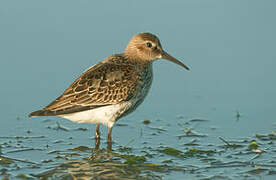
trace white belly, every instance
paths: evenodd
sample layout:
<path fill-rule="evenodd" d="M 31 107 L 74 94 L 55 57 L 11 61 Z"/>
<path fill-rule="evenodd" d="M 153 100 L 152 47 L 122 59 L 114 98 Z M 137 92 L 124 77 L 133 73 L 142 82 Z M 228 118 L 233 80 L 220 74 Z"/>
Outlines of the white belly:
<path fill-rule="evenodd" d="M 87 123 L 98 124 L 98 123 L 106 125 L 108 127 L 112 127 L 114 124 L 117 118 L 118 117 L 126 110 L 129 108 L 129 103 L 126 103 L 122 104 L 110 105 L 102 107 L 84 111 L 69 114 L 59 115 L 59 116 L 70 120 L 74 122 L 81 123 Z"/>

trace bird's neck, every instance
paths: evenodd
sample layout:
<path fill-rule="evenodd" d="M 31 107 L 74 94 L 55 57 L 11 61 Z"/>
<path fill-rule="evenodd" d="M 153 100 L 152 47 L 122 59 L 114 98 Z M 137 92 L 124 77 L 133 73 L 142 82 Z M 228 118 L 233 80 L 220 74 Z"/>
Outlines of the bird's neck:
<path fill-rule="evenodd" d="M 147 61 L 143 59 L 139 58 L 139 56 L 138 56 L 133 53 L 128 53 L 130 52 L 126 51 L 122 54 L 129 62 L 143 66 L 148 66 L 153 63 L 151 61 Z"/>

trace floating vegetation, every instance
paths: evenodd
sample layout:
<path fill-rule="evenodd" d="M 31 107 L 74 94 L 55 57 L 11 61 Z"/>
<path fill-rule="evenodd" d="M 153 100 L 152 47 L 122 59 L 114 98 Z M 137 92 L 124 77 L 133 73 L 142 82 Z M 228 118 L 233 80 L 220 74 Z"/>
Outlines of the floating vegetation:
<path fill-rule="evenodd" d="M 69 149 L 75 151 L 86 152 L 90 151 L 90 153 L 93 149 L 86 146 L 80 146 L 76 147 L 72 149 Z"/>
<path fill-rule="evenodd" d="M 210 120 L 202 119 L 192 119 L 187 122 L 208 122 Z"/>
<path fill-rule="evenodd" d="M 145 120 L 142 122 L 146 125 L 150 124 L 150 120 Z"/>
<path fill-rule="evenodd" d="M 213 150 L 201 150 L 196 148 L 192 148 L 190 149 L 186 152 L 185 153 L 186 156 L 191 157 L 196 156 L 205 155 L 209 156 L 214 154 L 217 153 Z"/>
<path fill-rule="evenodd" d="M 21 173 L 22 174 L 19 174 L 15 177 L 21 180 L 32 180 L 33 178 L 25 174 Z"/>
<path fill-rule="evenodd" d="M 145 162 L 146 161 L 146 157 L 144 156 L 127 155 L 124 155 L 122 156 L 121 157 L 127 160 L 123 163 L 131 165 L 136 164 L 140 164 Z"/>
<path fill-rule="evenodd" d="M 184 156 L 182 151 L 172 148 L 166 148 L 162 150 L 160 150 L 160 152 L 168 155 L 177 157 L 181 158 L 185 158 L 185 156 Z"/>
<path fill-rule="evenodd" d="M 249 150 L 256 150 L 258 147 L 258 143 L 256 141 L 252 141 L 248 146 Z"/>
<path fill-rule="evenodd" d="M 5 157 L 1 157 L 0 155 L 0 165 L 6 165 L 14 163 L 15 162 L 10 159 Z"/>
<path fill-rule="evenodd" d="M 215 154 L 213 153 L 217 153 L 215 151 L 211 150 L 202 150 L 194 148 L 191 148 L 189 149 L 185 152 L 183 152 L 179 150 L 172 148 L 166 148 L 162 150 L 159 151 L 162 153 L 172 156 L 180 158 L 185 158 L 183 159 L 196 156 L 205 155 L 209 156 Z"/>

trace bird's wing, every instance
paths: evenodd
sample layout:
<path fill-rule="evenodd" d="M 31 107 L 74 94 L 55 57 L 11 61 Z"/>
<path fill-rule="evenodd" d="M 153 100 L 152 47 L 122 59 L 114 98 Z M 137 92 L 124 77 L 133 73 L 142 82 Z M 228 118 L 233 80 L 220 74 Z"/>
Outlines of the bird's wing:
<path fill-rule="evenodd" d="M 95 108 L 119 103 L 124 101 L 128 101 L 134 95 L 137 90 L 137 86 L 139 86 L 139 77 L 135 71 L 135 67 L 130 64 L 117 64 L 112 62 L 110 63 L 101 63 L 96 65 L 92 67 L 82 74 L 79 78 L 75 80 L 69 88 L 65 90 L 63 94 L 43 109 L 32 113 L 28 116 L 46 116 L 67 114 Z"/>

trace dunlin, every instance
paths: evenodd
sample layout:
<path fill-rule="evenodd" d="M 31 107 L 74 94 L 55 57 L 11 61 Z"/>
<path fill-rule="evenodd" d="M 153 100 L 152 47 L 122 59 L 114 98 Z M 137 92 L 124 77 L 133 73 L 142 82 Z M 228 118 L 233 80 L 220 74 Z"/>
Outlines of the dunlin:
<path fill-rule="evenodd" d="M 141 33 L 133 36 L 130 41 L 125 50 L 122 54 L 116 54 L 109 57 L 85 71 L 82 75 L 73 82 L 71 86 L 63 92 L 63 94 L 47 106 L 40 110 L 30 113 L 28 117 L 41 116 L 58 116 L 80 123 L 92 123 L 97 124 L 96 129 L 96 140 L 99 141 L 100 137 L 99 126 L 102 124 L 108 127 L 108 133 L 107 140 L 110 145 L 111 143 L 111 134 L 114 123 L 120 118 L 134 111 L 143 101 L 148 93 L 151 86 L 153 76 L 152 69 L 152 63 L 158 59 L 165 59 L 173 62 L 189 70 L 187 66 L 164 51 L 157 36 L 150 33 Z"/>

